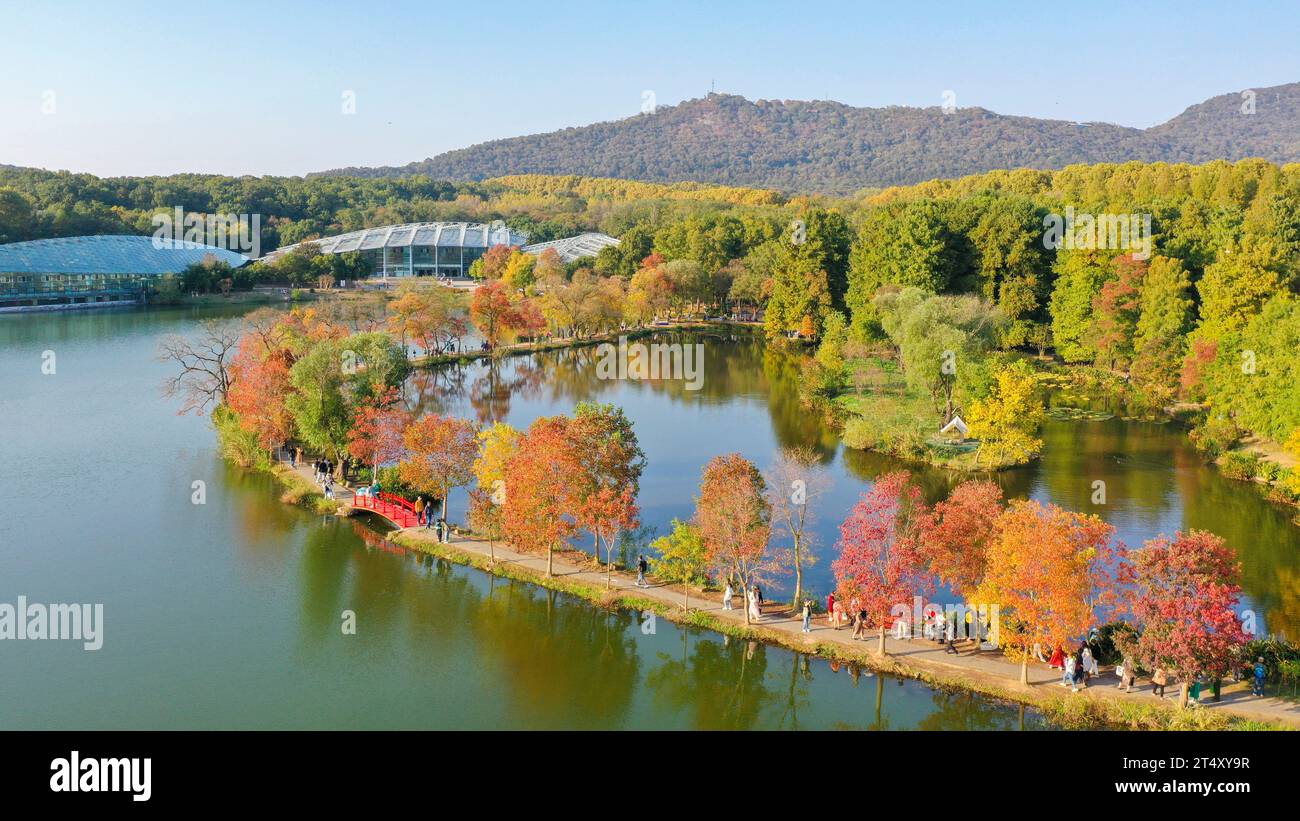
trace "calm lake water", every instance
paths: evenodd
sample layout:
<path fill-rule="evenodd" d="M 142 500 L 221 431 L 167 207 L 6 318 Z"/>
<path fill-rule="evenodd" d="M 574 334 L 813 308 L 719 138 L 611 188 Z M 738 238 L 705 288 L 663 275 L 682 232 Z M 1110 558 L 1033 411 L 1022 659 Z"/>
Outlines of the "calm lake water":
<path fill-rule="evenodd" d="M 222 312 L 161 308 L 0 317 L 0 499 L 0 602 L 103 603 L 105 624 L 103 649 L 89 653 L 73 641 L 0 641 L 0 728 L 732 728 L 1031 729 L 1043 726 L 1037 713 L 970 694 L 948 694 L 911 681 L 883 678 L 781 650 L 658 622 L 650 634 L 637 614 L 605 612 L 568 597 L 394 549 L 362 522 L 317 516 L 282 504 L 270 479 L 232 469 L 216 457 L 214 435 L 205 419 L 179 416 L 158 389 L 170 366 L 153 360 L 159 335 L 193 332 L 197 319 Z M 818 442 L 837 477 L 824 519 L 837 519 L 877 468 L 870 460 L 837 456 L 833 438 L 796 406 L 790 361 L 718 339 L 710 342 L 704 391 L 688 395 L 665 387 L 597 382 L 580 359 L 552 356 L 511 360 L 496 377 L 476 367 L 413 378 L 412 401 L 525 423 L 535 414 L 566 411 L 581 397 L 625 404 L 651 459 L 643 487 L 644 519 L 662 528 L 672 515 L 685 515 L 702 464 L 715 453 L 738 449 L 766 465 L 776 443 Z M 343 611 L 356 612 L 357 635 L 341 633 Z M 195 481 L 205 482 L 206 504 L 192 504 Z M 56 373 L 41 374 L 45 351 L 55 354 Z"/>

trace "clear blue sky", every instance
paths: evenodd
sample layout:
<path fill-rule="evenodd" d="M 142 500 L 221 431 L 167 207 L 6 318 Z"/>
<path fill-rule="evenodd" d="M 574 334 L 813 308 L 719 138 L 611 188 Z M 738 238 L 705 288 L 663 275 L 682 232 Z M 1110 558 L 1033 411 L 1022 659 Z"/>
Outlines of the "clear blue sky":
<path fill-rule="evenodd" d="M 401 164 L 483 141 L 635 115 L 648 89 L 662 106 L 716 90 L 767 99 L 832 99 L 858 106 L 940 105 L 944 89 L 954 90 L 958 106 L 979 106 L 1003 113 L 1149 127 L 1214 94 L 1300 81 L 1300 7 L 1294 2 L 1183 2 L 1054 4 L 997 2 L 826 2 L 592 3 L 242 2 L 199 4 L 64 2 L 58 4 L 0 1 L 0 162 L 108 175 L 173 173 L 294 174 L 347 165 Z M 356 115 L 341 115 L 341 97 L 348 90 L 356 94 Z M 55 113 L 43 112 L 50 91 Z"/>

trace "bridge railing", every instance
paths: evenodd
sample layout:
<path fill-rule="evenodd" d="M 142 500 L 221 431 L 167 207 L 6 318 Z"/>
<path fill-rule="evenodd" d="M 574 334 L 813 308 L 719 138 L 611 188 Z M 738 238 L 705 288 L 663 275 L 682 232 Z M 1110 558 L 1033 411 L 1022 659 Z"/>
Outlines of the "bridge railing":
<path fill-rule="evenodd" d="M 414 503 L 398 495 L 381 491 L 375 494 L 357 492 L 354 496 L 354 506 L 374 511 L 388 518 L 402 527 L 410 527 L 418 524 Z"/>

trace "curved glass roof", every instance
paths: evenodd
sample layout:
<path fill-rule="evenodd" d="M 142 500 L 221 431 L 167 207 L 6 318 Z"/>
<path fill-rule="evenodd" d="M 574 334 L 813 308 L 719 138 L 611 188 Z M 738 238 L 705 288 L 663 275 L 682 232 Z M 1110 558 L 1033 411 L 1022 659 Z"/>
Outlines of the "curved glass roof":
<path fill-rule="evenodd" d="M 620 240 L 610 235 L 594 232 L 588 232 L 571 237 L 524 246 L 521 250 L 525 253 L 539 255 L 549 248 L 555 249 L 563 263 L 569 263 L 583 257 L 595 257 L 603 247 L 619 245 Z"/>
<path fill-rule="evenodd" d="M 46 239 L 0 245 L 0 272 L 26 274 L 176 274 L 193 264 L 212 256 L 236 268 L 250 261 L 247 257 L 238 253 L 194 242 L 168 241 L 161 247 L 156 247 L 153 236 L 101 235 Z"/>
<path fill-rule="evenodd" d="M 370 228 L 329 237 L 305 241 L 277 249 L 262 258 L 269 261 L 307 243 L 315 244 L 322 252 L 335 254 L 374 249 L 415 246 L 466 247 L 485 248 L 494 245 L 522 246 L 527 240 L 526 234 L 500 226 L 495 227 L 480 223 L 452 222 L 423 222 Z"/>

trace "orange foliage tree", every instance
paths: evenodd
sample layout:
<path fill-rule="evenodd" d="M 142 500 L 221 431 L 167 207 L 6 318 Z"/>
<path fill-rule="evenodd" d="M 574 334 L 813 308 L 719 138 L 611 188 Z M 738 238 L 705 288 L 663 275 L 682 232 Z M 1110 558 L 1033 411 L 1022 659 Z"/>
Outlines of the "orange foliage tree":
<path fill-rule="evenodd" d="M 467 486 L 474 478 L 473 467 L 477 452 L 477 427 L 469 420 L 427 414 L 406 427 L 403 440 L 407 456 L 398 466 L 398 474 L 402 481 L 441 500 L 442 518 L 446 518 L 447 498 L 453 488 Z"/>
<path fill-rule="evenodd" d="M 503 337 L 519 324 L 520 319 L 516 308 L 511 300 L 508 288 L 501 281 L 497 280 L 488 282 L 476 289 L 471 300 L 470 309 L 471 319 L 491 348 L 495 349 Z"/>
<path fill-rule="evenodd" d="M 1000 486 L 990 481 L 981 480 L 963 482 L 952 491 L 948 498 L 936 504 L 922 526 L 922 545 L 931 571 L 940 582 L 950 587 L 955 593 L 969 600 L 974 596 L 984 577 L 989 543 L 995 532 L 995 524 L 1003 509 L 1003 496 Z"/>
<path fill-rule="evenodd" d="M 505 503 L 502 520 L 504 535 L 516 548 L 531 552 L 547 551 L 547 576 L 552 574 L 554 549 L 573 535 L 576 525 L 573 477 L 581 471 L 581 457 L 575 450 L 568 428 L 571 420 L 564 416 L 538 418 L 519 440 L 517 449 L 508 464 L 505 476 Z"/>
<path fill-rule="evenodd" d="M 271 452 L 275 447 L 288 441 L 295 432 L 293 418 L 286 407 L 285 397 L 292 392 L 289 374 L 291 358 L 287 351 L 280 349 L 267 350 L 256 344 L 250 336 L 245 336 L 241 341 L 237 352 L 229 367 L 231 386 L 226 397 L 226 403 L 237 416 L 240 427 L 254 435 L 260 446 Z"/>
<path fill-rule="evenodd" d="M 770 570 L 767 552 L 771 529 L 771 511 L 766 496 L 766 483 L 758 468 L 738 453 L 714 457 L 704 468 L 694 519 L 705 547 L 709 565 L 716 568 L 728 578 L 737 577 L 746 592 Z M 745 606 L 746 623 L 750 623 L 750 609 Z"/>
<path fill-rule="evenodd" d="M 1015 500 L 998 518 L 988 548 L 988 567 L 978 594 L 982 601 L 999 605 L 999 616 L 1011 616 L 1013 626 L 999 625 L 998 640 L 1006 653 L 1021 661 L 1021 684 L 1028 684 L 1028 662 L 1035 644 L 1049 648 L 1079 640 L 1098 619 L 1099 610 L 1115 601 L 1122 548 L 1112 542 L 1113 528 L 1096 517 L 1067 511 L 1055 505 L 1029 500 Z"/>
<path fill-rule="evenodd" d="M 576 406 L 574 417 L 567 427 L 575 452 L 582 454 L 581 469 L 573 478 L 577 505 L 574 511 L 578 525 L 592 533 L 594 555 L 598 562 L 600 543 L 605 542 L 608 585 L 612 579 L 612 552 L 621 533 L 639 526 L 639 508 L 636 501 L 640 478 L 645 465 L 644 455 L 630 421 L 621 408 L 610 405 L 583 402 Z"/>

